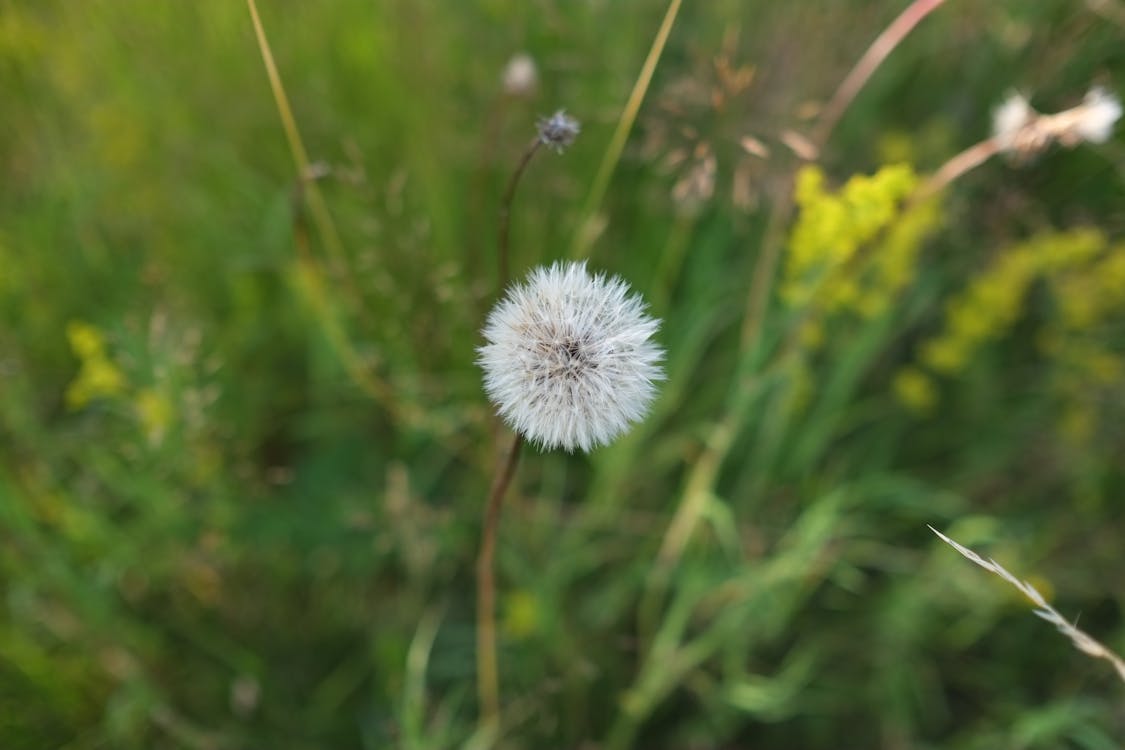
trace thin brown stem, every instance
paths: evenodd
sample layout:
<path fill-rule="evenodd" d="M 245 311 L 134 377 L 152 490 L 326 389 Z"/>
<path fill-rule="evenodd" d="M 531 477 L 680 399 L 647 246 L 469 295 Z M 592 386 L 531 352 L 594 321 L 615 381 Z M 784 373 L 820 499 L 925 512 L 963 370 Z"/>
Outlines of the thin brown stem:
<path fill-rule="evenodd" d="M 878 36 L 845 78 L 822 113 L 812 141 L 817 153 L 822 151 L 837 123 L 876 70 L 911 31 L 928 15 L 943 4 L 946 0 L 914 0 L 911 4 Z M 780 195 L 774 205 L 754 270 L 743 321 L 740 348 L 744 356 L 760 335 L 786 230 L 794 206 L 791 193 L 793 184 L 791 179 L 783 182 Z"/>
<path fill-rule="evenodd" d="M 912 202 L 918 202 L 935 195 L 964 174 L 982 164 L 1003 150 L 999 138 L 993 137 L 979 142 L 957 154 L 946 162 L 920 186 L 912 198 Z"/>
<path fill-rule="evenodd" d="M 521 158 L 510 178 L 501 201 L 499 220 L 498 247 L 498 289 L 501 293 L 507 285 L 510 278 L 510 223 L 511 209 L 519 182 L 528 165 L 543 143 L 541 139 L 537 137 L 529 146 Z"/>
<path fill-rule="evenodd" d="M 945 0 L 914 0 L 875 40 L 845 78 L 822 113 L 814 141 L 818 148 L 822 148 L 846 110 L 876 70 L 907 35 L 928 15 L 943 4 Z"/>
<path fill-rule="evenodd" d="M 494 561 L 497 536 L 503 499 L 514 475 L 518 463 L 522 439 L 520 435 L 516 433 L 510 449 L 497 465 L 484 516 L 481 537 L 481 544 L 477 565 L 477 679 L 482 725 L 498 728 L 500 723 L 500 704 L 498 663 L 496 642 Z"/>

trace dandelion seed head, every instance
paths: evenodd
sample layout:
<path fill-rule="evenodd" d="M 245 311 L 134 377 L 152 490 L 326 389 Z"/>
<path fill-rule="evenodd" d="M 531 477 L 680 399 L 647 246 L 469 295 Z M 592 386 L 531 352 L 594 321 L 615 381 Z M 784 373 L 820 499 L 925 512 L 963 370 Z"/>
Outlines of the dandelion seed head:
<path fill-rule="evenodd" d="M 1041 114 L 1032 109 L 1026 98 L 1019 94 L 1012 94 L 993 112 L 993 136 L 1002 150 L 1019 159 L 1032 157 L 1042 152 L 1054 142 L 1071 149 L 1083 142 L 1102 143 L 1111 137 L 1114 125 L 1122 115 L 1122 104 L 1116 96 L 1100 87 L 1093 87 L 1080 105 L 1054 114 Z"/>
<path fill-rule="evenodd" d="M 1111 137 L 1114 124 L 1122 115 L 1122 105 L 1119 99 L 1101 87 L 1095 87 L 1088 92 L 1084 100 L 1083 114 L 1076 126 L 1076 130 L 1085 141 L 1096 143 L 1103 143 Z"/>
<path fill-rule="evenodd" d="M 510 59 L 503 70 L 502 79 L 503 90 L 507 95 L 515 97 L 530 96 L 538 86 L 538 70 L 533 58 L 528 53 L 518 53 Z"/>
<path fill-rule="evenodd" d="M 651 340 L 660 322 L 646 314 L 644 302 L 620 278 L 589 274 L 584 262 L 558 263 L 533 270 L 525 282 L 514 284 L 489 315 L 482 333 L 487 343 L 478 349 L 478 363 L 484 371 L 484 389 L 505 422 L 529 441 L 545 449 L 589 450 L 611 442 L 644 416 L 656 394 L 654 382 L 662 379 L 662 349 Z"/>
<path fill-rule="evenodd" d="M 1026 97 L 1021 94 L 1012 92 L 993 112 L 992 123 L 993 135 L 1000 140 L 1003 148 L 1010 148 L 1014 145 L 1017 135 L 1038 115 L 1030 105 Z"/>
<path fill-rule="evenodd" d="M 538 122 L 538 133 L 540 142 L 561 154 L 567 148 L 572 145 L 580 131 L 580 123 L 574 118 L 566 114 L 565 110 L 558 110 L 552 116 L 545 118 L 540 118 Z"/>

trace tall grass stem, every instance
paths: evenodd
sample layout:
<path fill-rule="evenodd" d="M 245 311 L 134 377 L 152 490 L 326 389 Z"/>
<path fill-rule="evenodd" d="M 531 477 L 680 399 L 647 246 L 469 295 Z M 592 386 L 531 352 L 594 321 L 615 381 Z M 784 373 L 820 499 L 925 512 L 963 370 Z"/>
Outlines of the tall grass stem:
<path fill-rule="evenodd" d="M 281 122 L 298 175 L 295 204 L 302 200 L 308 205 L 319 236 L 332 262 L 342 267 L 344 256 L 342 243 L 333 220 L 318 186 L 277 66 L 254 0 L 246 0 L 256 38 Z M 300 286 L 318 319 L 327 338 L 337 352 L 346 373 L 359 388 L 394 415 L 402 412 L 392 388 L 364 365 L 331 307 L 323 276 L 308 250 L 307 233 L 301 231 L 299 206 L 294 206 L 295 240 L 299 255 L 298 264 Z M 359 298 L 354 289 L 349 289 L 354 300 Z M 347 287 L 351 282 L 346 275 L 343 282 Z"/>
<path fill-rule="evenodd" d="M 598 225 L 596 214 L 608 187 L 609 182 L 622 154 L 627 140 L 675 22 L 681 5 L 681 0 L 671 0 L 623 111 L 599 167 L 585 205 L 571 246 L 570 257 L 576 260 L 587 256 Z"/>
<path fill-rule="evenodd" d="M 315 182 L 309 179 L 311 173 L 310 162 L 297 125 L 257 9 L 256 0 L 247 0 L 256 38 L 291 154 L 298 172 L 298 178 L 305 184 L 304 192 L 320 237 L 333 261 L 340 262 L 343 257 L 342 243 L 333 220 L 321 193 Z"/>

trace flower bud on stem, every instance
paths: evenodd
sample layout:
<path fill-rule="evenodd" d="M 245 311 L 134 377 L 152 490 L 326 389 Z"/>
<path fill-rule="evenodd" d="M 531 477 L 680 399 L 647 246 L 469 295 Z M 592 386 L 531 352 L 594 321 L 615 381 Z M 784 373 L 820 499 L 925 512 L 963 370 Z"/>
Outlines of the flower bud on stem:
<path fill-rule="evenodd" d="M 499 217 L 498 250 L 498 279 L 497 288 L 501 293 L 510 280 L 510 216 L 516 190 L 522 176 L 531 160 L 543 144 L 543 140 L 538 137 L 527 148 L 510 178 L 502 198 Z"/>

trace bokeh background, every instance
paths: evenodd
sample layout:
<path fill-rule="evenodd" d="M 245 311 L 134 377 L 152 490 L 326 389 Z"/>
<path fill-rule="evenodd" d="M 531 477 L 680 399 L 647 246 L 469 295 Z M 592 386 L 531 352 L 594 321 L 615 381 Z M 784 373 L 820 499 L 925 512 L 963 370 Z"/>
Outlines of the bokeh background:
<path fill-rule="evenodd" d="M 684 2 L 619 161 L 608 147 L 667 6 L 655 0 L 339 0 L 330 4 L 259 0 L 261 15 L 311 166 L 299 177 L 245 3 L 228 0 L 0 0 L 0 747 L 10 750 L 121 748 L 999 748 L 1125 747 L 1125 684 L 1034 616 L 1020 594 L 940 543 L 926 523 L 999 560 L 1110 648 L 1125 652 L 1125 135 L 1020 161 L 992 159 L 926 202 L 909 197 L 942 162 L 989 135 L 991 111 L 1014 89 L 1051 113 L 1077 104 L 1090 87 L 1125 88 L 1125 4 L 1119 0 L 947 1 L 900 44 L 823 144 L 813 142 L 819 114 L 852 64 L 908 2 L 736 0 Z M 618 443 L 587 456 L 527 451 L 505 510 L 498 558 L 502 733 L 477 732 L 473 575 L 482 508 L 501 441 L 473 362 L 482 315 L 496 298 L 496 217 L 505 182 L 542 116 L 562 107 L 582 121 L 582 134 L 567 154 L 537 154 L 515 198 L 513 270 L 574 256 L 629 280 L 660 319 L 669 375 L 650 418 Z M 504 89 L 504 67 L 520 52 L 535 61 L 537 85 Z M 613 166 L 604 194 L 595 189 L 602 166 Z"/>

